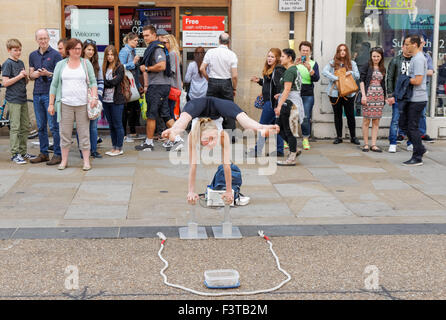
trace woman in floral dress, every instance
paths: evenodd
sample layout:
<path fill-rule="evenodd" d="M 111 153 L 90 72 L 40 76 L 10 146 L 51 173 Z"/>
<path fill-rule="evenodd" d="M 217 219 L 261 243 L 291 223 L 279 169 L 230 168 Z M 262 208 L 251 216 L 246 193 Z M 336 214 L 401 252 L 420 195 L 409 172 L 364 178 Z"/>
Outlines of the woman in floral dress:
<path fill-rule="evenodd" d="M 365 153 L 370 150 L 376 152 L 383 152 L 380 148 L 376 146 L 377 137 L 379 128 L 379 123 L 382 116 L 386 96 L 385 78 L 386 70 L 384 66 L 383 49 L 379 47 L 376 47 L 371 50 L 369 63 L 361 68 L 360 85 L 362 96 L 361 100 L 363 121 L 362 127 L 364 143 L 362 149 Z M 372 122 L 372 139 L 370 148 L 368 143 L 370 122 Z"/>

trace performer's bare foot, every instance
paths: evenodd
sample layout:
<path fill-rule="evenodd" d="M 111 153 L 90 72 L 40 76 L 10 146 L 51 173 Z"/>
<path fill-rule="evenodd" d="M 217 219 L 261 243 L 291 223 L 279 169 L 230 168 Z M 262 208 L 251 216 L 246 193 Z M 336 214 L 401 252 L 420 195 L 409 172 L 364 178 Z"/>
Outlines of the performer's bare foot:
<path fill-rule="evenodd" d="M 280 127 L 277 125 L 262 125 L 262 129 L 259 130 L 259 133 L 260 131 L 262 137 L 268 137 L 272 134 L 279 134 L 280 130 Z"/>

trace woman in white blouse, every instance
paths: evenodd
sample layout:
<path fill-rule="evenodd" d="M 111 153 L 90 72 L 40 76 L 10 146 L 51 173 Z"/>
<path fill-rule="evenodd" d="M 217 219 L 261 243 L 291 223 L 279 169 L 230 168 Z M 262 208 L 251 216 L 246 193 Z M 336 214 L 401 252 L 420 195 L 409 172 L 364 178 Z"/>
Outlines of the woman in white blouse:
<path fill-rule="evenodd" d="M 90 122 L 87 111 L 88 95 L 88 89 L 91 89 L 92 102 L 90 106 L 93 108 L 97 105 L 98 96 L 97 83 L 93 67 L 89 60 L 81 58 L 82 48 L 82 42 L 78 39 L 73 38 L 68 41 L 66 45 L 67 58 L 58 62 L 54 71 L 50 92 L 50 101 L 48 111 L 51 115 L 57 114 L 57 121 L 61 123 L 59 125 L 62 160 L 58 168 L 60 170 L 67 168 L 69 150 L 72 142 L 72 133 L 74 122 L 76 122 L 76 126 L 79 137 L 79 146 L 82 152 L 83 158 L 83 170 L 87 171 L 91 169 L 89 158 L 90 154 Z"/>

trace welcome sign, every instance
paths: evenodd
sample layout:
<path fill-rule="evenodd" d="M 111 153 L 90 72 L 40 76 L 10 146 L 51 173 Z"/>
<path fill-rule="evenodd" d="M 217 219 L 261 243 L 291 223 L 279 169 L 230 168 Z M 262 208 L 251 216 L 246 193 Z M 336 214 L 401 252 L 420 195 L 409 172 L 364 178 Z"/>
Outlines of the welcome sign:
<path fill-rule="evenodd" d="M 107 46 L 109 43 L 109 26 L 110 22 L 108 9 L 72 9 L 70 17 L 71 17 L 71 37 L 77 38 L 83 42 L 88 39 L 94 40 L 98 46 L 100 45 Z"/>

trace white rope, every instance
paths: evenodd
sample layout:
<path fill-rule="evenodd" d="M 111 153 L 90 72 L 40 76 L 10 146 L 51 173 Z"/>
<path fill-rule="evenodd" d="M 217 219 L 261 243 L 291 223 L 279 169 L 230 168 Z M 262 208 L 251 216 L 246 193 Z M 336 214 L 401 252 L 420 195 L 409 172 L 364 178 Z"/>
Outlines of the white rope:
<path fill-rule="evenodd" d="M 206 296 L 217 296 L 240 295 L 254 295 L 263 293 L 267 293 L 275 291 L 279 289 L 284 285 L 291 280 L 291 276 L 283 269 L 281 267 L 279 259 L 274 251 L 272 247 L 272 242 L 264 236 L 263 230 L 258 232 L 260 237 L 265 238 L 276 261 L 277 266 L 280 271 L 288 277 L 278 285 L 272 288 L 268 289 L 260 290 L 245 292 L 229 292 L 217 293 L 203 292 L 191 289 L 180 285 L 174 284 L 168 282 L 167 277 L 164 272 L 169 266 L 168 262 L 163 258 L 161 254 L 164 248 L 164 244 L 166 237 L 160 232 L 156 233 L 162 240 L 161 247 L 158 253 L 159 258 L 164 262 L 165 266 L 160 272 L 160 273 L 164 280 L 164 284 L 168 286 L 180 289 L 197 295 Z"/>

